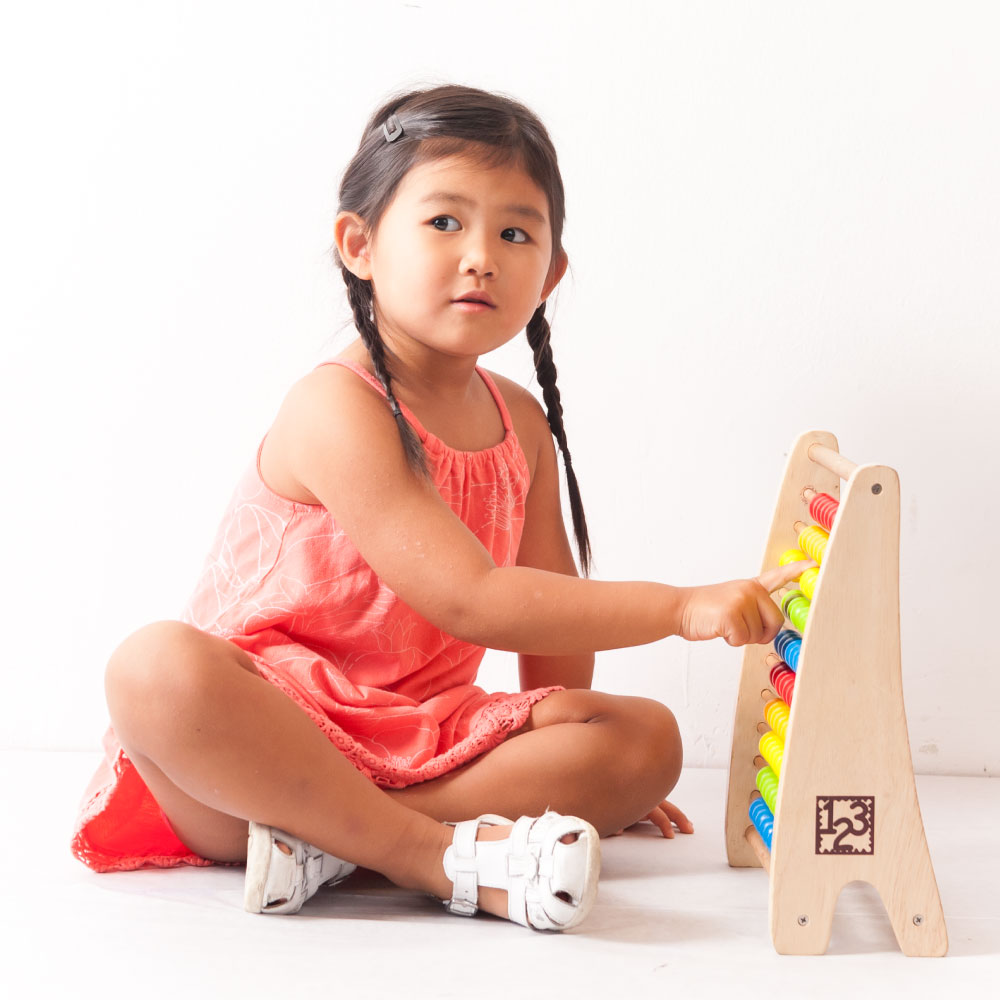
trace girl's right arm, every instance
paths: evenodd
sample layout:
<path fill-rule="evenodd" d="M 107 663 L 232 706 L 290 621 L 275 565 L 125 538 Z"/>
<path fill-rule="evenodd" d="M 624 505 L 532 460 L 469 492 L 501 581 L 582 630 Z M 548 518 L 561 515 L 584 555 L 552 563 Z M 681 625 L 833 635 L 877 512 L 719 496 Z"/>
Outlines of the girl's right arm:
<path fill-rule="evenodd" d="M 686 588 L 650 582 L 610 582 L 589 580 L 527 567 L 497 567 L 486 549 L 444 501 L 433 485 L 413 475 L 407 464 L 394 419 L 381 396 L 349 370 L 331 365 L 316 369 L 292 387 L 275 424 L 291 474 L 328 509 L 384 584 L 432 624 L 458 639 L 487 647 L 543 655 L 573 654 L 645 644 L 674 634 L 690 639 L 724 638 L 732 645 L 771 640 L 784 619 L 767 592 L 801 574 L 802 564 L 778 568 L 759 581 L 739 580 L 708 587 Z"/>

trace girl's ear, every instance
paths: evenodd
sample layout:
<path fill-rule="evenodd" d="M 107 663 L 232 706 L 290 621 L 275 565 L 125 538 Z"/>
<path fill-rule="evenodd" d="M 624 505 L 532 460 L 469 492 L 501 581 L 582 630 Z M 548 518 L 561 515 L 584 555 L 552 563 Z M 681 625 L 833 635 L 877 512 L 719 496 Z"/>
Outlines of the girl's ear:
<path fill-rule="evenodd" d="M 548 297 L 557 285 L 564 275 L 568 266 L 568 256 L 564 250 L 560 250 L 553 262 L 547 276 L 540 296 L 539 305 L 546 301 Z"/>
<path fill-rule="evenodd" d="M 337 217 L 335 223 L 335 240 L 341 260 L 346 268 L 362 280 L 372 280 L 369 248 L 370 244 L 370 235 L 365 221 L 354 212 L 341 212 Z"/>

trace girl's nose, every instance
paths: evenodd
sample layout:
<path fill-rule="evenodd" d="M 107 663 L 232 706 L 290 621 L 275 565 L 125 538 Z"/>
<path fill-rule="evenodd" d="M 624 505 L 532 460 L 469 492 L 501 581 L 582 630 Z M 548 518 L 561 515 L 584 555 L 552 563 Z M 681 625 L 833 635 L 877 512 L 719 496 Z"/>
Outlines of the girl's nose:
<path fill-rule="evenodd" d="M 460 264 L 460 273 L 465 274 L 474 273 L 483 276 L 496 276 L 496 263 L 484 239 L 477 239 L 473 238 L 466 242 Z"/>

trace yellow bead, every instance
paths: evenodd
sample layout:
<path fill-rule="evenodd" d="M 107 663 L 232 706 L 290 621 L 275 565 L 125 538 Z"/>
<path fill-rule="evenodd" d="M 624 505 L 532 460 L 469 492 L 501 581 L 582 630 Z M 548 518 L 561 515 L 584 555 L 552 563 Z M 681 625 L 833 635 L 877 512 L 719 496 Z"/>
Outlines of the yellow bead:
<path fill-rule="evenodd" d="M 772 699 L 765 707 L 765 717 L 768 724 L 780 740 L 785 743 L 789 713 L 788 706 L 780 699 Z"/>
<path fill-rule="evenodd" d="M 799 535 L 799 544 L 809 557 L 818 564 L 822 563 L 823 554 L 829 535 L 822 528 L 811 526 L 804 529 Z"/>
<path fill-rule="evenodd" d="M 783 566 L 809 558 L 800 549 L 789 549 L 783 553 L 779 560 L 779 566 Z"/>
<path fill-rule="evenodd" d="M 759 750 L 761 755 L 768 763 L 776 775 L 780 777 L 784 746 L 773 731 L 768 731 L 761 736 L 759 742 Z"/>

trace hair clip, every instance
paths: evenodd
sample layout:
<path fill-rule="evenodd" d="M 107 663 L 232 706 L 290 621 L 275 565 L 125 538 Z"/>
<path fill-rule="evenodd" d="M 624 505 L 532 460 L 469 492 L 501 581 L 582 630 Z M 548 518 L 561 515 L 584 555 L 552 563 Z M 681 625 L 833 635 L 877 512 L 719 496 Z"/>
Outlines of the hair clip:
<path fill-rule="evenodd" d="M 387 141 L 391 143 L 403 135 L 403 128 L 395 114 L 389 116 L 387 120 L 382 127 L 383 132 Z"/>

